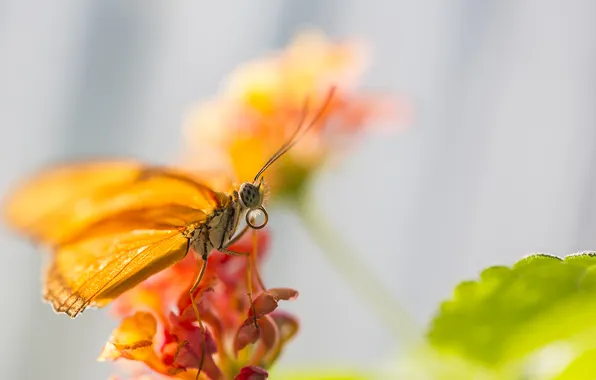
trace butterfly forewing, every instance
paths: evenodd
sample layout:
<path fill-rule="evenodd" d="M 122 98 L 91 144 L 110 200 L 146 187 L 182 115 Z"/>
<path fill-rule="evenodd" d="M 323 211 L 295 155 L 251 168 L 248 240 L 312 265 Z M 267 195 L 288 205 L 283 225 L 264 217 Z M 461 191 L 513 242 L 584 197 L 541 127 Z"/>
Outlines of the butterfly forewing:
<path fill-rule="evenodd" d="M 13 228 L 39 242 L 54 245 L 60 244 L 84 233 L 91 226 L 107 218 L 127 210 L 151 209 L 162 206 L 187 206 L 208 213 L 225 201 L 225 197 L 198 183 L 192 177 L 180 172 L 163 168 L 144 166 L 131 161 L 118 162 L 91 162 L 56 168 L 43 173 L 16 189 L 6 203 L 6 219 Z"/>
<path fill-rule="evenodd" d="M 133 181 L 141 169 L 140 165 L 134 162 L 120 161 L 118 162 L 93 162 L 60 166 L 43 171 L 32 177 L 18 186 L 6 200 L 4 210 L 4 217 L 12 227 L 22 232 L 26 232 L 30 227 L 35 227 L 63 205 L 71 205 L 78 200 L 86 198 L 91 194 Z"/>

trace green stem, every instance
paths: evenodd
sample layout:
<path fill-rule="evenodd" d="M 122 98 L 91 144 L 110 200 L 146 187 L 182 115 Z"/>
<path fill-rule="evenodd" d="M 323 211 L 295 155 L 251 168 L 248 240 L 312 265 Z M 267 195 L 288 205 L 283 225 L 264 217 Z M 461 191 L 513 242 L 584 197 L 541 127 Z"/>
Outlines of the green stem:
<path fill-rule="evenodd" d="M 418 343 L 422 338 L 419 327 L 409 313 L 396 299 L 387 286 L 381 283 L 378 276 L 372 272 L 366 262 L 361 259 L 365 255 L 360 255 L 352 249 L 343 236 L 339 236 L 329 223 L 326 223 L 308 190 L 306 190 L 297 197 L 296 208 L 303 223 L 313 238 L 324 252 L 335 268 L 362 298 L 368 303 L 370 307 L 391 331 L 395 338 L 399 340 L 402 345 L 407 346 Z"/>

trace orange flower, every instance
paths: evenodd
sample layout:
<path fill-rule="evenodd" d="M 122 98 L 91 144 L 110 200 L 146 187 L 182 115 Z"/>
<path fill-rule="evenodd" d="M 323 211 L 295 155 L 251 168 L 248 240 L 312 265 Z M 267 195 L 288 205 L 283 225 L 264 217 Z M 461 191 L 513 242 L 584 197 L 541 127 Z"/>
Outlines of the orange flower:
<path fill-rule="evenodd" d="M 207 329 L 204 335 L 197 322 L 191 306 L 189 291 L 196 274 L 197 265 L 192 255 L 170 268 L 154 276 L 115 300 L 112 311 L 115 316 L 124 318 L 121 325 L 115 330 L 100 356 L 100 360 L 126 359 L 146 364 L 141 372 L 136 365 L 132 375 L 139 379 L 159 379 L 166 378 L 195 379 L 198 368 L 202 367 L 201 376 L 211 379 L 254 378 L 266 378 L 266 369 L 274 363 L 285 345 L 297 332 L 299 322 L 293 317 L 275 310 L 280 299 L 288 300 L 297 297 L 297 292 L 290 289 L 261 289 L 251 308 L 247 296 L 246 270 L 247 260 L 243 257 L 231 257 L 215 251 L 209 257 L 207 270 L 195 299 L 201 317 Z M 230 249 L 242 252 L 250 251 L 252 247 L 251 238 L 247 235 Z M 257 243 L 264 253 L 268 246 L 269 236 L 266 230 L 259 232 Z M 203 347 L 205 351 L 201 367 Z M 262 254 L 255 261 L 262 258 Z"/>
<path fill-rule="evenodd" d="M 307 101 L 307 123 L 321 107 L 332 85 L 336 88 L 333 98 L 320 119 L 301 141 L 299 149 L 293 149 L 266 173 L 267 180 L 275 189 L 275 197 L 295 193 L 306 183 L 311 173 L 332 151 L 336 151 L 343 144 L 342 137 L 352 135 L 362 129 L 365 123 L 381 116 L 395 116 L 396 104 L 405 112 L 405 107 L 381 96 L 361 93 L 357 89 L 357 83 L 366 65 L 366 55 L 361 45 L 349 42 L 341 43 L 329 41 L 320 33 L 310 32 L 298 36 L 286 50 L 241 66 L 230 76 L 218 98 L 195 109 L 189 116 L 184 127 L 186 147 L 184 164 L 195 169 L 224 171 L 232 181 L 250 180 L 273 153 L 293 134 L 305 112 L 305 101 Z"/>

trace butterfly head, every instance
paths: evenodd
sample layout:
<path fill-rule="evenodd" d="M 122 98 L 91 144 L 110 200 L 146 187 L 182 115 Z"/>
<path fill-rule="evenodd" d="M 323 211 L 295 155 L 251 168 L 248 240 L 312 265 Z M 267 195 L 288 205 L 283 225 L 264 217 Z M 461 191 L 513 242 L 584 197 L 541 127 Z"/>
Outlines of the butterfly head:
<path fill-rule="evenodd" d="M 267 224 L 268 218 L 268 213 L 264 207 L 265 193 L 265 184 L 262 176 L 258 181 L 252 182 L 244 182 L 239 188 L 238 194 L 240 202 L 244 208 L 248 210 L 246 216 L 246 221 L 249 226 L 254 229 L 261 229 Z M 264 220 L 259 223 L 254 221 L 259 213 L 262 213 Z"/>

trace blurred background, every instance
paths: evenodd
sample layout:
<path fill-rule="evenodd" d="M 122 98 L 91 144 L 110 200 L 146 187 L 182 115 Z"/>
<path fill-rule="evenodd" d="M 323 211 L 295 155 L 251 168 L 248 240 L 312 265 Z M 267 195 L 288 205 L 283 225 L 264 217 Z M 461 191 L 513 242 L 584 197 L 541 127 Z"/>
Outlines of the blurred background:
<path fill-rule="evenodd" d="M 6 0 L 0 3 L 0 191 L 4 195 L 16 180 L 51 161 L 101 155 L 127 155 L 163 163 L 176 159 L 182 119 L 194 104 L 215 94 L 222 79 L 240 63 L 286 45 L 300 29 L 315 26 L 332 37 L 363 38 L 372 47 L 373 63 L 364 81 L 367 88 L 394 92 L 410 100 L 415 118 L 406 131 L 389 137 L 370 135 L 339 165 L 322 174 L 316 185 L 322 212 L 340 229 L 347 242 L 364 255 L 367 264 L 424 327 L 457 282 L 474 277 L 487 265 L 510 264 L 529 252 L 546 252 L 559 255 L 596 248 L 596 28 L 596 1 L 398 1 L 371 4 L 361 1 L 242 2 L 74 0 L 44 2 Z M 286 351 L 278 366 L 372 365 L 396 358 L 400 348 L 377 318 L 334 270 L 294 216 L 279 210 L 272 214 L 273 247 L 263 275 L 270 286 L 289 286 L 301 291 L 300 299 L 284 306 L 302 319 L 302 331 Z M 40 302 L 42 257 L 30 245 L 1 230 L 0 293 L 2 309 L 0 316 L 0 379 L 105 379 L 112 371 L 112 365 L 94 361 L 116 323 L 101 311 L 90 311 L 73 321 Z"/>

